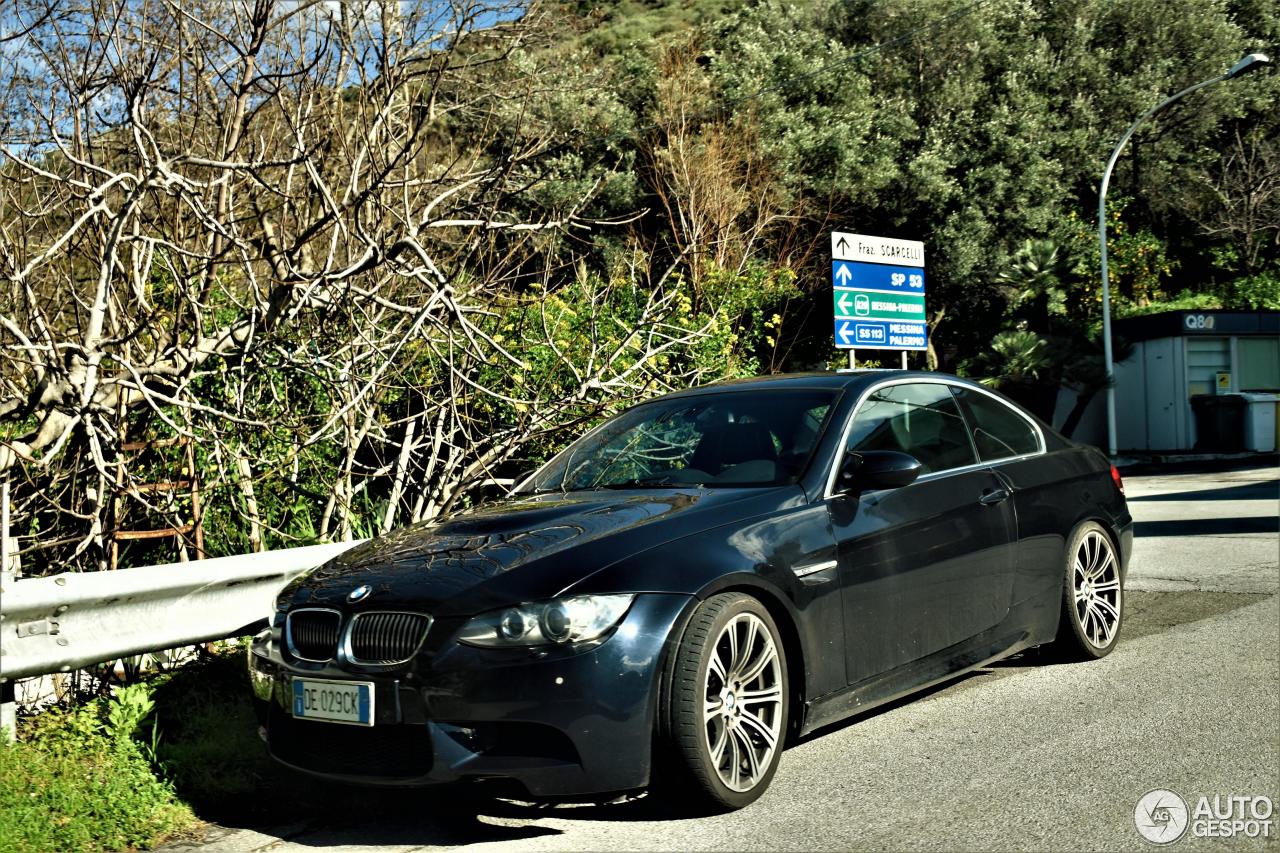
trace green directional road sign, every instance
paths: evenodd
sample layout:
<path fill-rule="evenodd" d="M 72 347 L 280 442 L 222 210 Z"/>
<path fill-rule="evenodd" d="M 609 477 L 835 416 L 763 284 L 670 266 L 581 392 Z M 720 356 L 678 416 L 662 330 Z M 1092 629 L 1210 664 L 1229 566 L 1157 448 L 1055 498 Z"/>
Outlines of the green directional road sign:
<path fill-rule="evenodd" d="M 926 319 L 924 295 L 915 293 L 899 293 L 836 287 L 833 293 L 835 318 L 851 318 L 877 320 L 922 322 Z"/>

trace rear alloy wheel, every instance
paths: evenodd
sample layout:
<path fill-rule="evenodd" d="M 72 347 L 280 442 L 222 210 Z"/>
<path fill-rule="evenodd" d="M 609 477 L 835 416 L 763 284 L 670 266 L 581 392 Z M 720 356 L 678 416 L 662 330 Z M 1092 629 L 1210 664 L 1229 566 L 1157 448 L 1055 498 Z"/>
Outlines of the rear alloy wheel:
<path fill-rule="evenodd" d="M 1123 620 L 1123 591 L 1119 560 L 1111 539 L 1105 530 L 1096 522 L 1086 522 L 1077 528 L 1070 540 L 1067 547 L 1061 622 L 1055 648 L 1070 659 L 1083 660 L 1100 658 L 1111 652 L 1117 641 Z"/>
<path fill-rule="evenodd" d="M 785 736 L 789 694 L 785 656 L 778 630 L 766 608 L 757 600 L 744 594 L 730 593 L 712 597 L 698 607 L 685 631 L 675 657 L 673 677 L 666 710 L 678 778 L 683 793 L 692 795 L 704 806 L 719 810 L 742 808 L 761 796 L 776 771 Z"/>

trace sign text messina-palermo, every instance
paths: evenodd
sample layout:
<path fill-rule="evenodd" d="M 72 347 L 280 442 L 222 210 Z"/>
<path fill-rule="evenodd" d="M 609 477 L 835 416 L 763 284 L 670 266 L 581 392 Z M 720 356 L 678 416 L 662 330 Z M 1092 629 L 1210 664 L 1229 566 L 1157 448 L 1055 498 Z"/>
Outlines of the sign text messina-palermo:
<path fill-rule="evenodd" d="M 839 348 L 913 350 L 927 350 L 927 333 L 925 306 L 926 282 L 924 264 L 924 247 L 922 242 L 835 232 L 832 237 L 833 308 L 836 344 Z"/>

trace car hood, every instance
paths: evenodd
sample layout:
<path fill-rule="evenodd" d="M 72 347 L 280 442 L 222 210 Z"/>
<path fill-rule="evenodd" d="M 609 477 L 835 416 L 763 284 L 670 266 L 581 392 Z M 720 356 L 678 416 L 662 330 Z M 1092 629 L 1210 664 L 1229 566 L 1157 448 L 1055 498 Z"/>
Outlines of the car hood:
<path fill-rule="evenodd" d="M 731 520 L 768 511 L 803 495 L 798 486 L 769 489 L 671 489 L 516 496 L 447 517 L 407 527 L 355 547 L 287 585 L 278 602 L 280 607 L 313 606 L 345 607 L 346 598 L 357 586 L 370 585 L 371 593 L 359 602 L 359 609 L 377 609 L 391 604 L 428 607 L 438 616 L 451 612 L 468 614 L 521 601 L 555 596 L 584 577 L 620 559 Z"/>

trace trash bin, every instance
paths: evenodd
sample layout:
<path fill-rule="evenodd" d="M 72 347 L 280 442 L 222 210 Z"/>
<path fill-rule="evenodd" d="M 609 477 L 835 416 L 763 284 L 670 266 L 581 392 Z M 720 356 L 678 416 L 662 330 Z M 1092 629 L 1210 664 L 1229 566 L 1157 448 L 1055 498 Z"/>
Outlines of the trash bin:
<path fill-rule="evenodd" d="M 1273 452 L 1276 448 L 1277 426 L 1276 419 L 1280 394 L 1270 393 L 1240 393 L 1247 405 L 1244 427 L 1244 445 L 1247 450 L 1259 452 Z"/>
<path fill-rule="evenodd" d="M 1244 448 L 1245 415 L 1246 401 L 1239 395 L 1197 395 L 1190 398 L 1195 417 L 1197 437 L 1195 449 L 1222 452 L 1241 452 Z"/>

